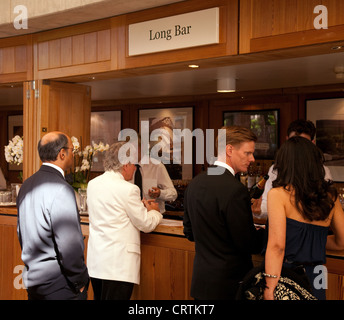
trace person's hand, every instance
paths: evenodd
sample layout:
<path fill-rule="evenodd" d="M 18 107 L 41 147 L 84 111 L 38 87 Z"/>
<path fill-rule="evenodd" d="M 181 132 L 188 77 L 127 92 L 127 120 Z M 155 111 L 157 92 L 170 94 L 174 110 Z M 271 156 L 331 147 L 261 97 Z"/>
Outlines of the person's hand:
<path fill-rule="evenodd" d="M 264 300 L 274 300 L 274 290 L 269 290 L 271 289 L 267 288 L 264 291 Z"/>
<path fill-rule="evenodd" d="M 160 189 L 156 187 L 151 187 L 153 188 L 149 189 L 149 195 L 150 197 L 155 199 L 159 197 L 161 193 Z"/>
<path fill-rule="evenodd" d="M 148 200 L 144 199 L 142 201 L 145 206 L 146 207 L 148 211 L 153 210 L 159 211 L 160 212 L 158 203 L 153 199 Z"/>
<path fill-rule="evenodd" d="M 258 198 L 260 199 L 252 199 L 251 202 L 252 203 L 251 208 L 253 214 L 257 215 L 257 216 L 261 214 L 261 209 L 262 197 Z"/>

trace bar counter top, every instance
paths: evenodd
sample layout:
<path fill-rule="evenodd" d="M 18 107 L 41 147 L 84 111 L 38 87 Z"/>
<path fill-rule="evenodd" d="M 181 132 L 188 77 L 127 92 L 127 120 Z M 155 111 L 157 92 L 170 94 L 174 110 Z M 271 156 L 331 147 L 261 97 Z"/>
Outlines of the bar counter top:
<path fill-rule="evenodd" d="M 15 205 L 11 206 L 0 206 L 0 214 L 17 215 L 17 209 Z"/>
<path fill-rule="evenodd" d="M 183 231 L 183 221 L 181 220 L 168 219 L 164 218 L 160 224 L 156 228 L 152 233 L 163 235 L 167 235 L 179 237 L 185 237 Z M 0 206 L 0 215 L 13 216 L 17 216 L 17 210 L 15 206 Z M 344 260 L 344 250 L 340 251 L 329 251 L 329 249 L 326 253 L 327 257 Z M 84 215 L 81 215 L 81 224 L 88 227 L 89 221 L 88 214 Z M 263 224 L 264 220 L 256 220 L 255 218 L 255 223 Z M 169 218 L 171 216 L 170 212 L 166 212 L 166 214 Z"/>
<path fill-rule="evenodd" d="M 183 228 L 183 224 L 182 220 L 166 219 L 164 218 L 162 221 L 156 228 L 153 232 L 155 233 L 168 235 L 168 234 L 177 236 L 184 237 Z M 0 213 L 1 215 L 12 216 L 16 216 L 17 214 L 17 210 L 16 206 L 12 205 L 14 206 L 0 206 Z M 80 217 L 82 226 L 83 225 L 88 225 L 89 223 L 89 219 L 87 213 L 86 215 L 81 215 Z M 170 217 L 170 213 L 167 213 L 167 216 Z"/>
<path fill-rule="evenodd" d="M 183 221 L 180 220 L 168 219 L 163 218 L 162 222 L 157 226 L 153 232 L 154 233 L 179 236 L 184 238 L 183 227 Z M 83 216 L 82 214 L 81 219 L 81 224 L 88 225 L 89 223 L 89 219 L 87 215 Z"/>

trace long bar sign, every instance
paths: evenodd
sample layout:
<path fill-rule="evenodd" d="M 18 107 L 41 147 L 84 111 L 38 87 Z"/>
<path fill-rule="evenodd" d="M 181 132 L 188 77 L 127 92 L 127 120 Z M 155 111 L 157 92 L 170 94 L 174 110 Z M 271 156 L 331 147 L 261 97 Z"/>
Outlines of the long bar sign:
<path fill-rule="evenodd" d="M 199 46 L 219 43 L 219 7 L 178 15 L 129 25 L 129 56 L 179 49 Z"/>

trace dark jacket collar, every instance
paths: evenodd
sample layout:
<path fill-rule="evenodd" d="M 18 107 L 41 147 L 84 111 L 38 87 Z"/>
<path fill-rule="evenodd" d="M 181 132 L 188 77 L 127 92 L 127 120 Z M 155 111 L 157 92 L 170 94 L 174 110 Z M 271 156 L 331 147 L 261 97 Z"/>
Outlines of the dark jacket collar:
<path fill-rule="evenodd" d="M 53 174 L 57 174 L 57 175 L 65 180 L 64 176 L 56 169 L 50 166 L 44 165 L 41 166 L 39 171 L 53 173 Z"/>

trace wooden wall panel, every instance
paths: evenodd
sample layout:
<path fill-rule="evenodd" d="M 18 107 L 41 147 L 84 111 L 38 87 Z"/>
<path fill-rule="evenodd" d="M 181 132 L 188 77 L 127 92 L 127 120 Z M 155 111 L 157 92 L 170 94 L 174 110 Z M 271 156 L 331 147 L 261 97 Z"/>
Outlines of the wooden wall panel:
<path fill-rule="evenodd" d="M 37 150 L 37 145 L 40 138 L 40 134 L 41 126 L 40 128 L 41 118 L 41 109 L 35 96 L 35 92 L 32 82 L 24 82 L 23 89 L 23 95 L 24 99 L 23 104 L 23 128 L 24 132 L 23 134 L 24 138 L 23 163 L 23 178 L 24 180 L 30 176 L 38 170 L 40 165 L 40 161 Z M 36 83 L 36 88 L 39 88 L 39 84 Z"/>
<path fill-rule="evenodd" d="M 29 34 L 29 36 L 25 36 L 1 39 L 0 40 L 0 83 L 15 82 L 19 82 L 29 80 L 32 78 L 33 65 L 32 56 L 32 38 Z"/>
<path fill-rule="evenodd" d="M 339 41 L 343 40 L 344 28 L 344 5 L 343 1 L 333 0 L 325 0 L 321 1 L 313 0 L 305 0 L 301 1 L 293 0 L 242 0 L 240 3 L 240 33 L 239 37 L 240 47 L 239 53 L 257 52 L 271 50 Z M 328 29 L 317 30 L 314 26 L 314 19 L 320 14 L 314 14 L 314 8 L 318 5 L 324 5 L 328 10 Z"/>
<path fill-rule="evenodd" d="M 98 61 L 106 61 L 111 59 L 111 46 L 111 41 L 113 41 L 110 30 L 105 30 L 97 32 L 97 57 Z M 118 54 L 113 53 L 116 58 Z M 114 50 L 112 50 L 112 51 L 116 51 Z"/>
<path fill-rule="evenodd" d="M 329 300 L 344 300 L 344 277 L 341 275 L 328 273 L 328 288 L 331 288 L 331 290 L 327 290 L 326 295 L 326 299 Z"/>
<path fill-rule="evenodd" d="M 73 66 L 111 60 L 110 59 L 110 30 L 106 30 L 104 31 L 87 33 L 59 39 L 54 39 L 38 43 L 38 70 L 53 69 L 69 66 Z"/>
<path fill-rule="evenodd" d="M 15 47 L 9 47 L 7 48 L 3 48 L 1 49 L 2 53 L 1 55 L 2 59 L 1 63 L 3 67 L 2 66 L 2 70 L 3 74 L 14 73 L 16 72 L 15 59 Z"/>
<path fill-rule="evenodd" d="M 70 136 L 82 137 L 83 145 L 89 144 L 90 140 L 90 126 L 91 96 L 90 87 L 81 85 L 38 80 L 34 83 L 30 82 L 24 82 L 24 133 L 24 151 L 23 174 L 24 180 L 30 176 L 38 170 L 40 166 L 40 161 L 37 150 L 37 145 L 39 140 L 46 132 L 55 131 L 61 131 Z M 27 98 L 27 92 L 29 92 L 29 98 Z M 25 141 L 30 141 L 26 144 Z"/>
<path fill-rule="evenodd" d="M 78 75 L 108 71 L 110 71 L 112 65 L 117 67 L 117 61 L 111 61 L 112 55 L 111 50 L 116 48 L 111 46 L 111 42 L 116 40 L 111 38 L 111 26 L 110 19 L 106 19 L 96 22 L 87 23 L 71 27 L 67 27 L 55 30 L 39 33 L 33 36 L 34 46 L 35 68 L 35 77 L 39 79 L 58 78 L 56 77 Z"/>
<path fill-rule="evenodd" d="M 137 300 L 190 300 L 190 290 L 194 256 L 194 244 L 183 238 L 178 238 L 170 236 L 151 234 L 141 234 L 142 243 L 141 246 L 141 280 L 139 286 L 135 286 L 132 299 Z"/>
<path fill-rule="evenodd" d="M 1 224 L 0 227 L 0 293 L 0 300 L 22 300 L 27 299 L 27 294 L 25 289 L 17 288 L 14 285 L 15 279 L 22 271 L 14 272 L 16 266 L 23 266 L 23 263 L 20 257 L 21 251 L 18 239 L 16 232 L 16 226 L 14 223 L 13 225 Z M 23 283 L 20 280 L 19 284 Z"/>
<path fill-rule="evenodd" d="M 57 130 L 78 138 L 82 137 L 83 147 L 90 143 L 90 123 L 91 101 L 91 96 L 90 87 L 81 85 L 55 82 L 51 81 L 42 84 L 42 105 L 44 109 L 41 113 L 45 115 L 41 122 L 41 127 L 45 127 L 48 132 Z"/>

